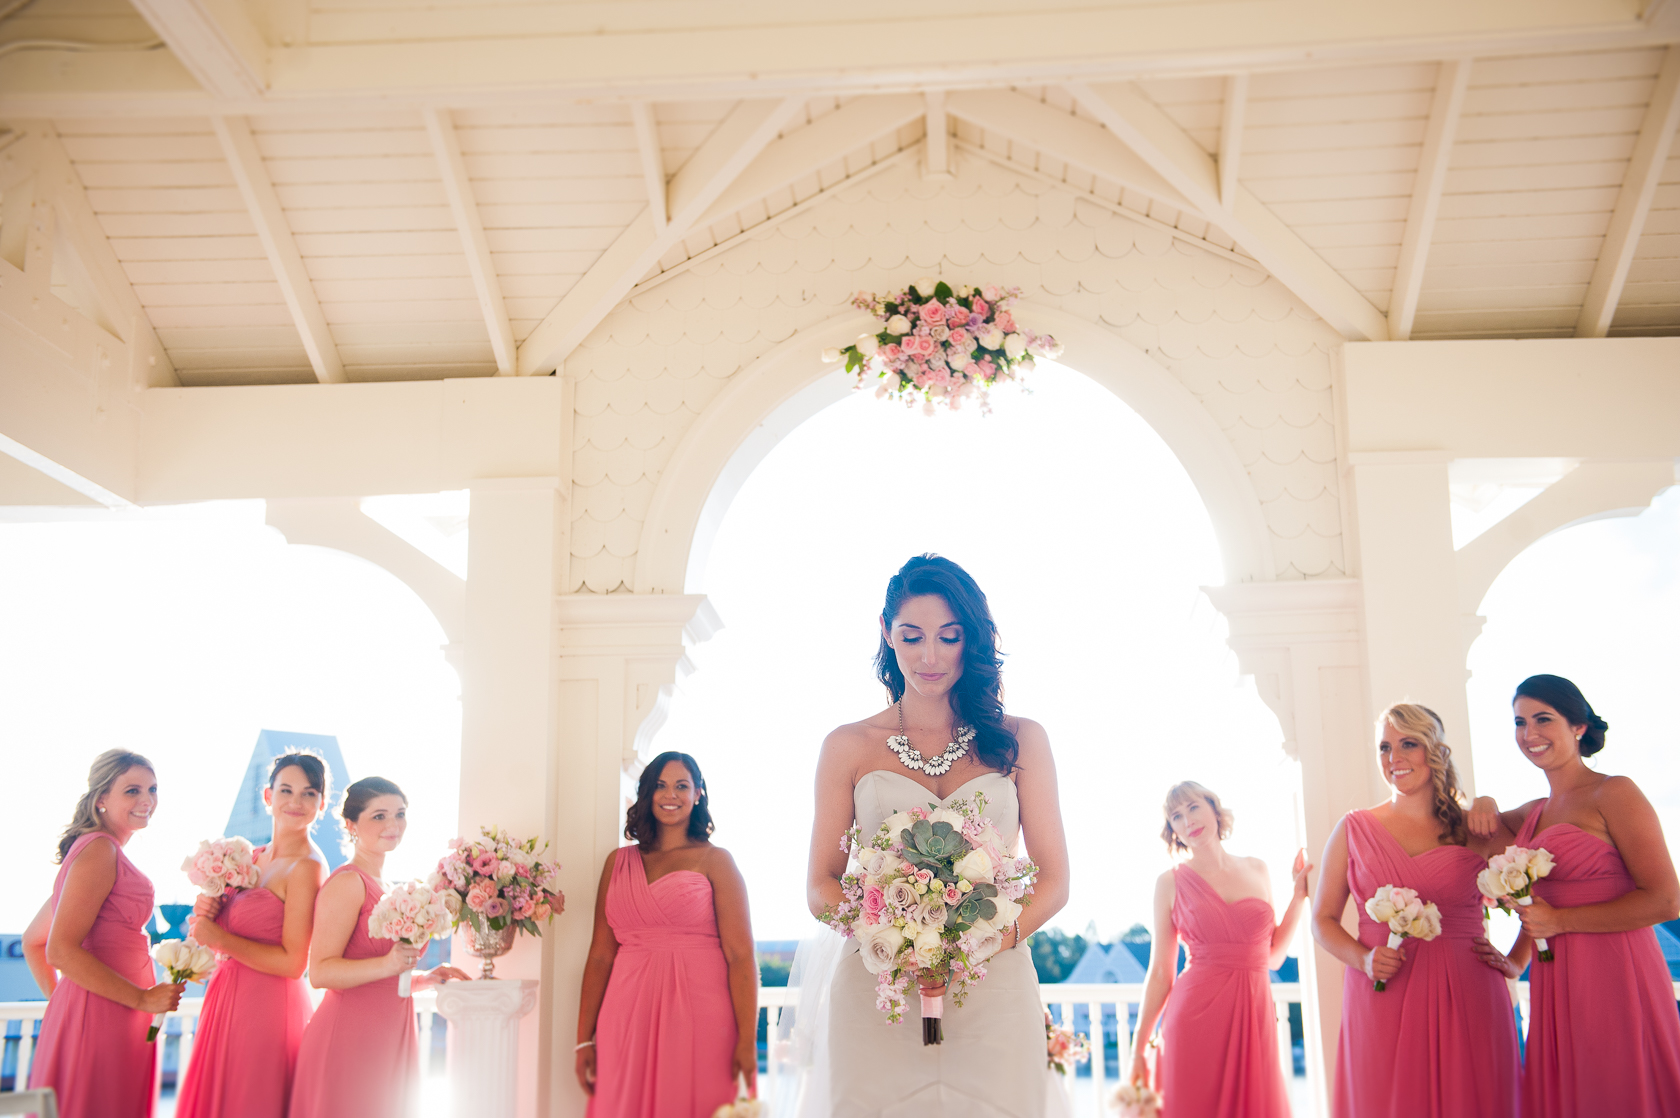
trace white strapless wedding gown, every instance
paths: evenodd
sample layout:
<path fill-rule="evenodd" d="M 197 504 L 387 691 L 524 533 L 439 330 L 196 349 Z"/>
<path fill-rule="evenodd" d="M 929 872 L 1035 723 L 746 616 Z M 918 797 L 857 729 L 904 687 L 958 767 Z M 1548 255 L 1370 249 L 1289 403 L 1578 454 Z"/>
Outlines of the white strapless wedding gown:
<path fill-rule="evenodd" d="M 1048 1104 L 1046 1038 L 1036 972 L 1027 949 L 1005 950 L 987 962 L 987 978 L 970 989 L 960 1009 L 946 996 L 943 1045 L 922 1046 L 919 1001 L 912 989 L 903 1022 L 894 1026 L 876 1006 L 875 978 L 862 964 L 855 941 L 848 939 L 833 974 L 827 1025 L 829 1111 L 834 1118 L 1044 1118 Z M 1019 804 L 1014 783 L 999 773 L 986 773 L 966 783 L 941 802 L 909 776 L 888 769 L 867 773 L 854 788 L 855 819 L 863 836 L 871 836 L 888 816 L 899 811 L 984 793 L 987 814 L 1012 851 L 1019 845 Z"/>

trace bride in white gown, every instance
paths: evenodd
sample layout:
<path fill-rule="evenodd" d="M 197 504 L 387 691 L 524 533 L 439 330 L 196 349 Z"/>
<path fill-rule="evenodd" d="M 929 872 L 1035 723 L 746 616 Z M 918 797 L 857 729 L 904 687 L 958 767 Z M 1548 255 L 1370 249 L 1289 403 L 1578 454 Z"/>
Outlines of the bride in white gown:
<path fill-rule="evenodd" d="M 902 1024 L 892 1025 L 876 1004 L 875 982 L 849 939 L 825 971 L 833 974 L 823 999 L 807 991 L 799 1012 L 824 1018 L 797 1026 L 827 1039 L 803 1055 L 815 1065 L 798 1111 L 803 1118 L 1043 1118 L 1047 1104 L 1046 1037 L 1035 969 L 1022 941 L 1063 907 L 1068 893 L 1068 859 L 1058 800 L 1056 772 L 1047 736 L 1039 724 L 1003 713 L 996 631 L 984 595 L 968 573 L 947 559 L 930 556 L 911 559 L 889 583 L 876 670 L 894 700 L 883 712 L 834 730 L 824 742 L 818 765 L 808 895 L 813 914 L 838 906 L 847 860 L 840 837 L 855 822 L 866 837 L 896 811 L 984 793 L 987 815 L 1013 849 L 1023 834 L 1040 872 L 1029 902 L 959 1009 L 946 998 L 943 1045 L 922 1046 L 919 998 L 910 996 Z M 804 982 L 822 981 L 806 968 Z"/>

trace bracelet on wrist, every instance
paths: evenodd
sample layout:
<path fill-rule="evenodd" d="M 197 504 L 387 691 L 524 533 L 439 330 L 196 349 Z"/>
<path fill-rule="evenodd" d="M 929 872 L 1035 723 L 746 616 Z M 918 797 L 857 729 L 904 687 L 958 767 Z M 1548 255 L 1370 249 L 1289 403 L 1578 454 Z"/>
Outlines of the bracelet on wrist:
<path fill-rule="evenodd" d="M 581 1042 L 575 1046 L 574 1051 L 579 1051 L 586 1047 L 594 1046 L 596 1042 L 592 1039 Z"/>

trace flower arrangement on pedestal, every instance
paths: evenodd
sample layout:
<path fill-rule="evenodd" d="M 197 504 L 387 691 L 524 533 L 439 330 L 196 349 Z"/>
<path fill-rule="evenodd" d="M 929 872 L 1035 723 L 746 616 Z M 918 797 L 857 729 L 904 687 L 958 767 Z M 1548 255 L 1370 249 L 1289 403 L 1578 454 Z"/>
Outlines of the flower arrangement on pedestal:
<path fill-rule="evenodd" d="M 449 853 L 442 858 L 427 882 L 434 889 L 443 890 L 457 929 L 464 922 L 470 927 L 474 944 L 472 953 L 484 959 L 482 978 L 493 977 L 494 958 L 509 950 L 518 931 L 541 936 L 541 926 L 564 909 L 564 896 L 558 889 L 559 863 L 543 859 L 548 846 L 535 837 L 522 841 L 513 839 L 501 828 L 481 828 L 481 839 L 452 838 Z"/>
<path fill-rule="evenodd" d="M 851 346 L 823 351 L 825 362 L 845 361 L 847 371 L 856 373 L 860 388 L 871 373 L 883 381 L 876 396 L 902 399 L 910 406 L 918 396 L 924 400 L 924 412 L 930 415 L 941 401 L 955 411 L 966 398 L 975 397 L 983 413 L 989 412 L 988 391 L 994 385 L 1033 371 L 1036 359 L 1055 358 L 1062 350 L 1054 338 L 1019 326 L 1012 310 L 1020 288 L 957 286 L 928 277 L 916 280 L 908 289 L 883 295 L 860 293 L 852 299 L 855 307 L 872 312 L 882 323 L 877 333 L 861 335 Z"/>

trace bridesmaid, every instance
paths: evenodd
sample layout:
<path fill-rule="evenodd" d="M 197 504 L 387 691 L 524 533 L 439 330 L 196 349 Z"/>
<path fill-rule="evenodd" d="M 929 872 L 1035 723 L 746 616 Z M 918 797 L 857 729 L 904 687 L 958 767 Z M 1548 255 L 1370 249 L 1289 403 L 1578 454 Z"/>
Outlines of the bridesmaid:
<path fill-rule="evenodd" d="M 1350 812 L 1336 825 L 1327 844 L 1312 926 L 1318 944 L 1346 965 L 1342 1018 L 1333 1088 L 1332 1114 L 1338 1118 L 1512 1118 L 1518 1113 L 1519 1066 L 1517 1037 L 1506 983 L 1477 958 L 1486 948 L 1481 897 L 1475 881 L 1487 858 L 1510 843 L 1510 832 L 1471 837 L 1466 824 L 1458 777 L 1440 718 L 1428 708 L 1403 702 L 1387 709 L 1380 720 L 1379 760 L 1392 797 L 1375 808 Z M 1442 932 L 1435 940 L 1406 939 L 1400 949 L 1387 948 L 1388 929 L 1365 914 L 1364 904 L 1384 884 L 1408 887 L 1440 909 Z M 1357 940 L 1340 922 L 1351 894 L 1360 921 Z M 1388 983 L 1385 992 L 1374 991 L 1375 979 Z"/>
<path fill-rule="evenodd" d="M 1188 780 L 1170 789 L 1162 810 L 1166 818 L 1162 836 L 1171 855 L 1189 854 L 1188 861 L 1159 876 L 1155 893 L 1155 933 L 1147 983 L 1135 1033 L 1130 1082 L 1147 1080 L 1146 1045 L 1161 1012 L 1162 1042 L 1155 1087 L 1169 1103 L 1174 1118 L 1289 1118 L 1291 1112 L 1278 1053 L 1274 1003 L 1270 993 L 1268 971 L 1282 965 L 1302 911 L 1312 866 L 1299 851 L 1293 864 L 1294 891 L 1280 921 L 1274 925 L 1269 873 L 1263 860 L 1226 853 L 1222 842 L 1231 832 L 1232 818 L 1213 791 Z M 1190 965 L 1174 982 L 1179 939 L 1186 943 Z"/>
<path fill-rule="evenodd" d="M 60 867 L 51 898 L 23 936 L 31 965 L 49 996 L 29 1078 L 29 1089 L 54 1088 L 61 1118 L 143 1118 L 152 1114 L 156 1048 L 144 1039 L 153 1014 L 176 1009 L 184 988 L 181 984 L 156 984 L 145 926 L 153 911 L 153 885 L 121 851 L 136 831 L 147 826 L 159 800 L 152 763 L 137 753 L 114 749 L 98 755 L 89 771 L 88 787 L 58 845 Z"/>
<path fill-rule="evenodd" d="M 1572 682 L 1556 675 L 1535 675 L 1518 686 L 1513 702 L 1516 745 L 1548 779 L 1550 795 L 1499 816 L 1491 799 L 1477 800 L 1473 830 L 1516 829 L 1516 846 L 1547 849 L 1556 860 L 1552 872 L 1534 885 L 1532 906 L 1513 907 L 1524 927 L 1508 958 L 1488 945 L 1481 950 L 1487 962 L 1508 977 L 1517 978 L 1529 958 L 1533 938 L 1545 938 L 1555 958 L 1530 965 L 1531 1009 L 1523 1090 L 1524 1118 L 1556 1118 L 1589 1113 L 1641 1118 L 1680 1114 L 1680 1023 L 1670 977 L 1651 925 L 1675 918 L 1680 906 L 1680 888 L 1656 812 L 1631 779 L 1594 773 L 1583 761 L 1603 748 L 1607 726 Z"/>
<path fill-rule="evenodd" d="M 407 1118 L 418 1100 L 418 1045 L 413 999 L 397 996 L 398 975 L 414 966 L 423 952 L 392 940 L 369 937 L 367 919 L 385 890 L 381 877 L 385 856 L 400 844 L 407 826 L 407 798 L 394 782 L 370 776 L 349 785 L 340 811 L 353 853 L 352 859 L 329 876 L 317 896 L 309 958 L 309 982 L 327 992 L 303 1033 L 289 1105 L 289 1118 Z M 451 966 L 414 974 L 412 989 L 467 976 Z"/>
<path fill-rule="evenodd" d="M 727 851 L 710 843 L 712 825 L 704 779 L 695 760 L 685 753 L 664 752 L 644 769 L 623 833 L 637 844 L 619 848 L 607 857 L 598 890 L 593 938 L 585 967 L 579 1011 L 576 1075 L 589 1100 L 591 1118 L 706 1118 L 736 1097 L 737 1078 L 756 1096 L 757 965 L 744 881 Z"/>
<path fill-rule="evenodd" d="M 285 1118 L 299 1045 L 312 1008 L 302 977 L 307 965 L 314 906 L 327 859 L 310 841 L 309 830 L 325 809 L 329 778 L 322 760 L 312 753 L 293 753 L 275 759 L 263 797 L 273 821 L 271 842 L 257 850 L 256 863 L 262 875 L 257 887 L 237 892 L 231 899 L 200 897 L 190 920 L 192 937 L 225 957 L 209 981 L 196 1033 L 193 1054 L 179 1092 L 175 1118 Z"/>

